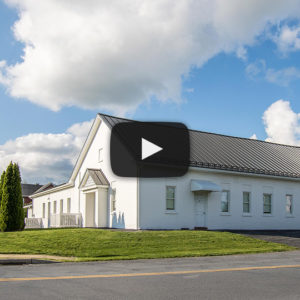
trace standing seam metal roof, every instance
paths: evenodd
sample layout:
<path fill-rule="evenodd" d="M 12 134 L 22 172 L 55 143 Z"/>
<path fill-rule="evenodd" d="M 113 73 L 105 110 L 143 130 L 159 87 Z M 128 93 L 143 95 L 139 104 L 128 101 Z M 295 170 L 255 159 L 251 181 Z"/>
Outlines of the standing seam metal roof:
<path fill-rule="evenodd" d="M 89 177 L 90 175 L 96 185 L 109 185 L 109 181 L 108 180 L 101 169 L 92 169 L 88 168 L 87 170 Z"/>
<path fill-rule="evenodd" d="M 190 138 L 190 161 L 187 162 L 190 166 L 213 169 L 259 174 L 296 178 L 300 178 L 300 147 L 285 145 L 250 139 L 230 136 L 194 130 L 189 130 Z M 111 127 L 118 123 L 125 122 L 139 122 L 115 117 L 103 114 L 99 114 L 107 124 Z"/>

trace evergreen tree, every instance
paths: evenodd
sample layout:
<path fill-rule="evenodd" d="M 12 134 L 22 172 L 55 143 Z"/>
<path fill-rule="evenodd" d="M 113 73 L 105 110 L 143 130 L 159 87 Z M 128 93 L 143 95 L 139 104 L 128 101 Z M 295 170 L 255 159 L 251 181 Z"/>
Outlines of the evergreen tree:
<path fill-rule="evenodd" d="M 24 229 L 24 217 L 23 202 L 21 184 L 21 178 L 19 169 L 18 165 L 11 162 L 4 173 L 2 175 L 0 181 L 0 187 L 3 186 L 0 189 L 2 196 L 2 200 L 0 206 L 0 231 L 11 231 L 20 230 Z"/>
<path fill-rule="evenodd" d="M 1 212 L 1 207 L 2 195 L 2 191 L 5 174 L 5 171 L 3 171 L 3 172 L 0 179 L 0 210 Z"/>
<path fill-rule="evenodd" d="M 0 213 L 0 230 L 3 231 L 10 231 L 14 230 L 13 225 L 13 220 L 14 220 L 16 216 L 13 210 L 14 204 L 14 194 L 13 190 L 14 186 L 13 182 L 14 182 L 13 166 L 12 161 L 7 168 L 4 178 L 2 190 L 2 197 Z"/>
<path fill-rule="evenodd" d="M 14 228 L 15 226 L 15 230 L 23 230 L 25 225 L 24 220 L 24 216 L 23 201 L 21 183 L 21 177 L 19 167 L 17 163 L 13 164 L 14 186 L 14 199 L 16 211 L 16 218 Z"/>

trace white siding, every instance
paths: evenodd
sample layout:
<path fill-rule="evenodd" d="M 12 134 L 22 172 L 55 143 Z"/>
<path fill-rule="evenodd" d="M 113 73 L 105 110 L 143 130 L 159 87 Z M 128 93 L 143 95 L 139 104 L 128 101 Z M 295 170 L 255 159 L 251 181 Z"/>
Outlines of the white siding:
<path fill-rule="evenodd" d="M 104 217 L 100 220 L 96 215 L 96 226 L 103 227 L 112 227 L 137 229 L 137 178 L 120 178 L 114 175 L 110 166 L 110 128 L 102 121 L 90 147 L 87 152 L 84 160 L 77 175 L 74 188 L 68 189 L 57 192 L 50 193 L 41 197 L 34 198 L 34 209 L 35 217 L 40 218 L 42 217 L 42 203 L 52 202 L 56 199 L 58 204 L 61 198 L 64 200 L 64 212 L 67 212 L 67 198 L 71 198 L 71 213 L 81 213 L 83 218 L 83 224 L 85 224 L 85 194 L 79 190 L 79 184 L 87 168 L 102 169 L 108 180 L 115 187 L 117 196 L 116 209 L 116 213 L 111 213 L 110 210 L 109 196 L 110 192 L 101 194 L 100 197 L 106 197 L 105 201 L 101 201 L 97 214 L 104 216 L 104 212 L 99 210 L 105 210 L 106 217 L 103 223 Z M 99 149 L 102 149 L 103 160 L 99 162 Z M 87 185 L 93 185 L 90 178 Z"/>
<path fill-rule="evenodd" d="M 230 190 L 230 209 L 229 213 L 221 213 L 221 192 L 212 192 L 208 194 L 206 222 L 206 226 L 210 229 L 300 229 L 300 183 L 295 181 L 250 176 L 225 174 L 191 170 L 183 178 L 155 179 L 141 179 L 139 187 L 140 193 L 140 229 L 170 229 L 191 228 L 195 228 L 194 199 L 194 194 L 190 190 L 190 183 L 191 179 L 209 180 L 223 187 L 224 190 Z M 166 213 L 165 206 L 165 188 L 168 184 L 176 186 L 175 213 Z M 267 216 L 263 214 L 263 193 L 272 193 L 272 214 Z M 251 191 L 251 214 L 243 214 L 243 191 Z M 294 208 L 292 217 L 287 216 L 285 209 L 286 199 L 285 194 L 292 194 Z"/>
<path fill-rule="evenodd" d="M 300 182 L 273 178 L 249 176 L 245 174 L 237 174 L 191 169 L 184 177 L 176 178 L 143 179 L 129 178 L 121 178 L 113 175 L 110 165 L 110 128 L 102 121 L 93 141 L 85 156 L 74 183 L 74 187 L 56 192 L 50 192 L 46 195 L 38 197 L 33 199 L 33 215 L 37 218 L 42 218 L 42 207 L 45 202 L 46 216 L 43 220 L 43 225 L 47 227 L 47 216 L 48 202 L 51 203 L 51 214 L 53 206 L 53 201 L 57 201 L 57 209 L 59 213 L 59 202 L 63 199 L 63 211 L 67 212 L 67 199 L 71 198 L 71 213 L 82 213 L 83 226 L 85 226 L 86 189 L 83 193 L 79 188 L 80 182 L 87 168 L 102 169 L 110 184 L 109 189 L 94 189 L 92 180 L 88 180 L 89 192 L 95 192 L 95 227 L 112 227 L 134 229 L 167 229 L 194 228 L 196 224 L 194 193 L 190 191 L 191 179 L 209 180 L 230 191 L 230 209 L 228 213 L 221 213 L 221 192 L 212 192 L 208 194 L 207 204 L 206 225 L 209 229 L 300 229 Z M 166 186 L 176 186 L 175 211 L 166 211 Z M 263 215 L 263 193 L 272 193 L 272 215 Z M 243 191 L 251 192 L 251 212 L 243 215 Z M 286 215 L 286 194 L 293 195 L 293 215 Z M 112 188 L 116 191 L 116 211 L 111 213 L 111 205 L 110 201 Z M 102 154 L 103 160 L 99 162 L 99 149 L 103 149 Z"/>

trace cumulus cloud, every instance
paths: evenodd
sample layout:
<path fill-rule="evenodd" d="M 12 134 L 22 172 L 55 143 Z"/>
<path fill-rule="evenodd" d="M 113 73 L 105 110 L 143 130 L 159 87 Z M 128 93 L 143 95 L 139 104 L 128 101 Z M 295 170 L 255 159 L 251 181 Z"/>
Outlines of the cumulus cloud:
<path fill-rule="evenodd" d="M 279 100 L 270 105 L 263 115 L 263 121 L 265 125 L 265 130 L 268 136 L 266 141 L 285 144 L 294 145 L 300 145 L 300 123 L 299 125 L 300 114 L 295 112 L 291 108 L 289 101 Z"/>
<path fill-rule="evenodd" d="M 5 84 L 11 96 L 18 98 L 25 98 L 34 103 L 54 110 L 73 105 L 85 108 L 106 109 L 123 112 L 133 109 L 142 101 L 150 99 L 154 96 L 163 101 L 168 100 L 180 101 L 182 92 L 181 87 L 182 78 L 188 74 L 191 67 L 200 67 L 212 57 L 221 52 L 235 52 L 241 59 L 246 59 L 246 46 L 252 45 L 258 36 L 263 33 L 266 27 L 290 17 L 300 17 L 300 0 L 244 0 L 201 0 L 197 1 L 189 0 L 143 0 L 139 1 L 125 0 L 106 1 L 92 0 L 6 0 L 7 4 L 19 10 L 19 19 L 13 26 L 15 38 L 24 44 L 24 53 L 20 62 L 14 65 L 2 65 L 0 81 Z"/>
<path fill-rule="evenodd" d="M 19 137 L 17 139 L 8 141 L 4 144 L 0 146 L 0 171 L 3 171 L 10 161 L 18 162 L 20 166 L 23 180 L 27 182 L 34 183 L 38 182 L 41 183 L 53 182 L 60 183 L 67 180 L 74 166 L 74 164 L 82 147 L 92 124 L 93 120 L 75 124 L 68 129 L 64 133 L 56 134 L 33 133 L 25 136 Z"/>
<path fill-rule="evenodd" d="M 257 140 L 257 135 L 255 133 L 251 135 L 250 138 L 250 139 L 254 139 Z"/>
<path fill-rule="evenodd" d="M 275 35 L 274 39 L 277 44 L 278 48 L 283 54 L 288 54 L 286 53 L 300 50 L 300 25 L 290 27 L 286 25 L 282 27 L 277 35 Z"/>

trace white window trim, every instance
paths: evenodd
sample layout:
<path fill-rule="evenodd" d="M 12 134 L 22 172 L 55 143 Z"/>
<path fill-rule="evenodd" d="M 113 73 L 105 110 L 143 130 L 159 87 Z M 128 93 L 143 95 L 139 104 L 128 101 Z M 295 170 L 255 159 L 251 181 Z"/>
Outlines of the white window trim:
<path fill-rule="evenodd" d="M 262 196 L 263 196 L 262 199 L 262 212 L 263 212 L 262 216 L 265 217 L 273 217 L 273 193 L 268 192 L 264 192 Z M 265 213 L 264 210 L 264 195 L 271 195 L 271 212 L 269 213 Z"/>
<path fill-rule="evenodd" d="M 46 218 L 46 203 L 43 203 L 42 206 L 42 218 Z"/>
<path fill-rule="evenodd" d="M 285 196 L 285 214 L 287 215 L 284 215 L 288 218 L 292 218 L 295 217 L 294 214 L 294 195 L 291 193 L 286 193 Z M 290 213 L 286 211 L 286 198 L 287 196 L 291 196 L 292 197 L 291 206 L 292 212 Z"/>
<path fill-rule="evenodd" d="M 165 214 L 177 214 L 177 211 L 175 210 L 165 210 Z"/>
<path fill-rule="evenodd" d="M 56 199 L 53 203 L 53 214 L 57 214 L 57 202 Z"/>
<path fill-rule="evenodd" d="M 112 214 L 116 214 L 117 209 L 116 204 L 117 199 L 116 198 L 116 189 L 112 189 L 111 191 L 110 202 L 110 213 Z M 115 210 L 112 210 L 113 205 L 112 204 L 113 192 L 114 194 Z"/>
<path fill-rule="evenodd" d="M 222 212 L 222 195 L 221 193 L 220 206 L 220 215 L 223 216 L 230 216 L 231 214 L 231 204 L 230 206 L 231 198 L 231 193 L 229 189 L 225 189 L 220 193 L 227 192 L 228 192 L 228 211 L 226 212 Z"/>
<path fill-rule="evenodd" d="M 242 216 L 245 217 L 251 217 L 252 215 L 252 207 L 251 202 L 252 204 L 252 198 L 251 200 L 252 196 L 251 191 L 243 190 L 242 193 Z M 243 211 L 244 207 L 244 193 L 249 193 L 249 212 L 245 212 Z"/>
<path fill-rule="evenodd" d="M 59 206 L 59 213 L 62 214 L 64 213 L 64 200 L 62 199 L 60 199 Z"/>
<path fill-rule="evenodd" d="M 69 198 L 71 197 L 67 198 L 67 213 L 71 213 L 71 198 Z"/>
<path fill-rule="evenodd" d="M 166 185 L 165 190 L 165 213 L 173 214 L 176 213 L 176 186 L 172 185 Z M 167 209 L 167 188 L 169 187 L 174 188 L 174 209 Z"/>

